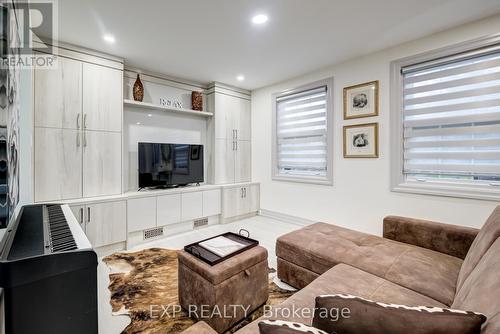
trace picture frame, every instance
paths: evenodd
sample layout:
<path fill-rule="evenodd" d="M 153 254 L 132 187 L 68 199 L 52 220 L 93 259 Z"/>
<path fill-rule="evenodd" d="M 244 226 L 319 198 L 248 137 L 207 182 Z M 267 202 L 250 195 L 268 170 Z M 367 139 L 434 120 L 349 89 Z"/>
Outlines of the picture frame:
<path fill-rule="evenodd" d="M 343 138 L 344 144 L 343 146 L 344 158 L 378 158 L 379 156 L 378 123 L 368 123 L 364 124 L 347 125 L 343 127 Z"/>
<path fill-rule="evenodd" d="M 377 80 L 343 88 L 343 104 L 344 120 L 378 116 L 379 114 L 379 81 Z"/>

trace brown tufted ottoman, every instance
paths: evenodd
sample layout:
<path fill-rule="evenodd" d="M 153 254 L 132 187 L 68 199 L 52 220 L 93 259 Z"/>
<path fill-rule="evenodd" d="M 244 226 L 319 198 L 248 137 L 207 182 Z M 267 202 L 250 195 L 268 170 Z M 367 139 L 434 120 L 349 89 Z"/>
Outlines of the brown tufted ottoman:
<path fill-rule="evenodd" d="M 228 259 L 216 265 L 211 266 L 182 250 L 178 253 L 179 265 L 178 275 L 179 299 L 180 304 L 187 312 L 190 317 L 204 321 L 219 333 L 226 331 L 267 301 L 268 297 L 268 272 L 267 251 L 264 247 L 257 246 Z"/>

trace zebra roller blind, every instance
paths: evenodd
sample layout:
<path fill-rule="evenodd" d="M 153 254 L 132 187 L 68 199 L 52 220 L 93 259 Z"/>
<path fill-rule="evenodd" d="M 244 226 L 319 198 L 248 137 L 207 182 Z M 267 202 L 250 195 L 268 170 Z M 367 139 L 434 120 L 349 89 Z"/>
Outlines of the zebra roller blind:
<path fill-rule="evenodd" d="M 425 64 L 417 65 L 402 69 L 404 89 L 403 99 L 404 147 L 404 173 L 408 178 L 423 179 L 438 179 L 483 182 L 500 181 L 500 51 L 479 51 Z"/>
<path fill-rule="evenodd" d="M 303 177 L 327 177 L 327 85 L 319 87 L 283 96 L 276 97 L 276 125 L 278 174 Z"/>

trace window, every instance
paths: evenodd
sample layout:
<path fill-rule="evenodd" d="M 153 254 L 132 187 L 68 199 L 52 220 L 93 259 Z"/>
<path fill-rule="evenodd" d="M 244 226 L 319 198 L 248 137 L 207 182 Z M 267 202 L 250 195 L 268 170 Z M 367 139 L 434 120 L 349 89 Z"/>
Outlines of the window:
<path fill-rule="evenodd" d="M 313 183 L 332 184 L 332 156 L 331 152 L 332 142 L 331 120 L 333 79 L 328 79 L 279 94 L 273 95 L 274 110 L 273 125 L 274 129 L 273 172 L 273 179 Z"/>
<path fill-rule="evenodd" d="M 393 190 L 410 190 L 426 193 L 478 198 L 495 199 L 500 198 L 500 45 L 489 45 L 482 48 L 452 54 L 410 64 L 399 66 L 399 76 L 396 94 L 399 95 L 398 114 L 395 132 L 399 135 L 395 155 L 401 160 L 393 164 L 399 169 L 393 172 L 400 175 L 393 184 Z"/>

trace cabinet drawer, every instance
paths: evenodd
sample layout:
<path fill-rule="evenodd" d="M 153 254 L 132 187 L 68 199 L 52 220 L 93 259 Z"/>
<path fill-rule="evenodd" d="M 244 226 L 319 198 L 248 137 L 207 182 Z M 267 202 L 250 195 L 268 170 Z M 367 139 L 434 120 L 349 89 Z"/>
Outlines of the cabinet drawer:
<path fill-rule="evenodd" d="M 203 216 L 206 217 L 220 214 L 221 212 L 221 191 L 218 189 L 215 190 L 203 191 Z"/>
<path fill-rule="evenodd" d="M 166 195 L 157 197 L 157 226 L 161 226 L 173 224 L 181 222 L 181 194 L 173 194 L 171 195 Z"/>
<path fill-rule="evenodd" d="M 156 227 L 156 197 L 148 197 L 144 198 L 131 199 L 127 201 L 127 213 L 128 231 L 133 232 Z"/>
<path fill-rule="evenodd" d="M 181 220 L 186 221 L 203 217 L 203 196 L 202 192 L 192 192 L 188 193 L 182 193 L 182 209 Z"/>

